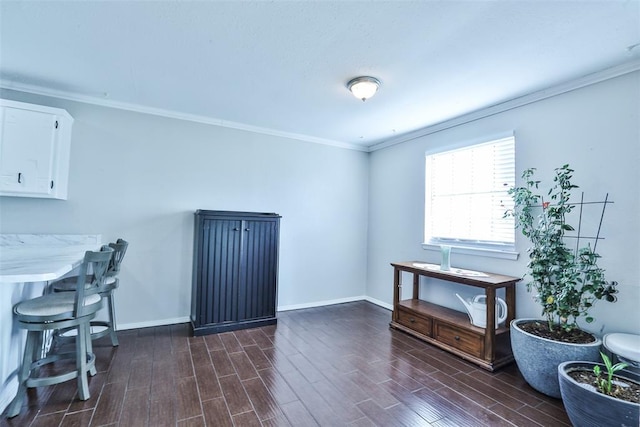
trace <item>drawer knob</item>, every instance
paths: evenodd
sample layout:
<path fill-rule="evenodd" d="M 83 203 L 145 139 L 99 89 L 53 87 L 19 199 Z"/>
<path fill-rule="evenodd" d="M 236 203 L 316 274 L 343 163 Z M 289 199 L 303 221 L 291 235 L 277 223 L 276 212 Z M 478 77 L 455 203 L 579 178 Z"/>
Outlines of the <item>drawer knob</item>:
<path fill-rule="evenodd" d="M 454 338 L 457 342 L 458 341 L 460 340 L 460 336 L 456 336 L 458 335 L 454 336 Z"/>
<path fill-rule="evenodd" d="M 414 320 L 416 319 L 412 317 L 408 320 L 412 323 L 415 323 L 416 320 Z"/>

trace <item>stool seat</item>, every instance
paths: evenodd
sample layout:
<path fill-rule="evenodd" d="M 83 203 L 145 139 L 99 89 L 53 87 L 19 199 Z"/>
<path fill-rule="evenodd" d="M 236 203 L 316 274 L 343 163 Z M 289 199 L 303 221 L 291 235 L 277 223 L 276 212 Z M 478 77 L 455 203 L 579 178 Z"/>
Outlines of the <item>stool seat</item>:
<path fill-rule="evenodd" d="M 640 335 L 637 335 L 625 333 L 611 333 L 605 335 L 603 338 L 603 344 L 609 351 L 633 362 L 640 362 Z"/>
<path fill-rule="evenodd" d="M 52 294 L 24 301 L 16 305 L 14 311 L 20 321 L 28 323 L 37 322 L 37 323 L 72 318 L 74 315 L 75 294 L 71 293 L 61 293 L 59 294 Z M 92 294 L 84 298 L 85 314 L 95 313 L 102 307 L 100 294 Z"/>

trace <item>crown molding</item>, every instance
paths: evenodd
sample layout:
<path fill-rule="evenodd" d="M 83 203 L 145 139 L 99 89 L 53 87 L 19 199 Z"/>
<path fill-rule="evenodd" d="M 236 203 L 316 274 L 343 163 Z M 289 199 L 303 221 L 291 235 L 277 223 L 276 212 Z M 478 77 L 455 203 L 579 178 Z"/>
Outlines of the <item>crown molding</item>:
<path fill-rule="evenodd" d="M 61 91 L 34 85 L 26 85 L 0 79 L 0 88 L 44 96 L 58 98 L 88 104 L 146 114 L 194 122 L 245 131 L 272 136 L 325 145 L 341 148 L 365 152 L 369 151 L 366 146 L 338 141 L 320 138 L 302 134 L 280 131 L 221 119 L 151 107 L 130 103 L 114 101 L 93 96 L 83 95 L 67 91 Z"/>
<path fill-rule="evenodd" d="M 465 114 L 377 143 L 368 146 L 320 138 L 307 135 L 287 132 L 214 118 L 116 101 L 64 91 L 55 90 L 34 85 L 27 85 L 0 79 L 0 88 L 79 102 L 89 104 L 176 119 L 217 126 L 272 136 L 325 145 L 364 152 L 372 152 L 403 143 L 464 124 L 575 90 L 587 86 L 640 70 L 640 58 L 629 62 L 597 72 L 557 85 Z"/>
<path fill-rule="evenodd" d="M 368 151 L 372 152 L 410 141 L 422 137 L 503 112 L 536 102 L 617 77 L 640 70 L 640 59 L 638 59 L 566 82 L 494 105 L 471 112 L 448 120 L 431 125 L 385 141 L 368 146 Z"/>

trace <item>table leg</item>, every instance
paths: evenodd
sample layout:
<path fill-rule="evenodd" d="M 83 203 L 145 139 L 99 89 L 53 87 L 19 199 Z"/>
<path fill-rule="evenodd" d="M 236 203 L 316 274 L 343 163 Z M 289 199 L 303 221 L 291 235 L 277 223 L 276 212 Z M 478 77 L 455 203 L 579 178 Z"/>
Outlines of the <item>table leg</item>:
<path fill-rule="evenodd" d="M 485 288 L 486 302 L 486 324 L 485 335 L 484 358 L 486 361 L 491 362 L 494 360 L 495 332 L 495 326 L 496 318 L 495 314 L 496 306 L 496 295 L 495 288 L 491 287 Z"/>
<path fill-rule="evenodd" d="M 512 320 L 516 318 L 516 285 L 512 284 L 511 286 L 507 286 L 505 290 L 505 297 L 508 310 L 507 317 L 505 323 L 505 327 L 509 327 Z"/>
<path fill-rule="evenodd" d="M 399 316 L 398 307 L 399 303 L 401 283 L 400 278 L 401 272 L 398 268 L 394 268 L 394 285 L 393 308 L 393 313 L 392 320 L 397 323 Z"/>

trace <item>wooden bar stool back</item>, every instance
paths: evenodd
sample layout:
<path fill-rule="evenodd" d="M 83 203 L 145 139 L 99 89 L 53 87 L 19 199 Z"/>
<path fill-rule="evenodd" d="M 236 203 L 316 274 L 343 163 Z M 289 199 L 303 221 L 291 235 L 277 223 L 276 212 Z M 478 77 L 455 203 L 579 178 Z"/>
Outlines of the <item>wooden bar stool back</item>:
<path fill-rule="evenodd" d="M 91 335 L 92 339 L 97 339 L 109 335 L 113 346 L 118 346 L 119 344 L 116 332 L 116 320 L 114 298 L 114 290 L 118 288 L 119 284 L 118 274 L 119 274 L 122 261 L 126 253 L 128 246 L 128 242 L 120 238 L 114 243 L 109 243 L 109 245 L 114 251 L 113 256 L 106 274 L 106 279 L 104 285 L 100 291 L 100 294 L 106 302 L 108 310 L 108 321 L 91 320 Z M 56 282 L 51 285 L 54 292 L 64 292 L 75 291 L 75 283 L 78 279 L 74 277 L 70 277 Z M 70 337 L 60 334 L 57 339 L 61 342 Z"/>

